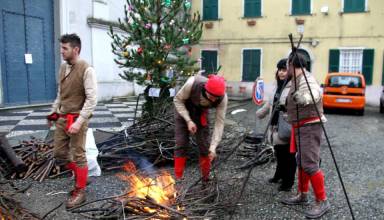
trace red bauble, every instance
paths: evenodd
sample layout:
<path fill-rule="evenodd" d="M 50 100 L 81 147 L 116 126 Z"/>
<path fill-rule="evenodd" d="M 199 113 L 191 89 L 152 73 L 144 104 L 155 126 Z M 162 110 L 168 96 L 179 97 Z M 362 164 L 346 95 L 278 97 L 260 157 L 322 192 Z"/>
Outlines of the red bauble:
<path fill-rule="evenodd" d="M 137 52 L 140 56 L 143 52 L 143 49 L 141 47 L 139 48 L 138 48 Z"/>

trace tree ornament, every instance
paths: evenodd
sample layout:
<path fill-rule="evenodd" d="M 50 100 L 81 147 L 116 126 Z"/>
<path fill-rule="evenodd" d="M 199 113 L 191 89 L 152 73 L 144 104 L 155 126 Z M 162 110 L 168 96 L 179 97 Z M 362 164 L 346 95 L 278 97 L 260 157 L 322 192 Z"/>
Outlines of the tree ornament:
<path fill-rule="evenodd" d="M 192 8 L 191 7 L 191 3 L 189 1 L 185 1 L 184 6 L 188 9 Z"/>
<path fill-rule="evenodd" d="M 143 52 L 143 48 L 139 47 L 137 50 L 137 52 L 140 56 Z"/>
<path fill-rule="evenodd" d="M 164 2 L 165 6 L 170 7 L 171 5 L 171 0 L 165 0 Z"/>
<path fill-rule="evenodd" d="M 165 50 L 170 50 L 171 49 L 171 45 L 170 44 L 166 44 L 164 47 Z"/>
<path fill-rule="evenodd" d="M 121 54 L 125 57 L 128 58 L 129 56 L 129 52 L 127 51 L 125 51 Z"/>
<path fill-rule="evenodd" d="M 151 23 L 147 23 L 146 25 L 145 23 L 145 29 L 151 29 L 152 27 Z"/>
<path fill-rule="evenodd" d="M 188 44 L 189 42 L 189 38 L 184 38 L 183 40 L 182 38 L 183 44 Z"/>

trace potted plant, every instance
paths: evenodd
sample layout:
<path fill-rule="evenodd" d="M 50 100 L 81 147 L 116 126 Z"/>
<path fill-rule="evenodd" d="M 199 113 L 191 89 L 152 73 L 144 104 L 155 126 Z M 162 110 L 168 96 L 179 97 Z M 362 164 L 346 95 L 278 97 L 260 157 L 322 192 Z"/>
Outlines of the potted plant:
<path fill-rule="evenodd" d="M 255 26 L 256 24 L 256 20 L 247 20 L 247 25 L 250 26 Z"/>

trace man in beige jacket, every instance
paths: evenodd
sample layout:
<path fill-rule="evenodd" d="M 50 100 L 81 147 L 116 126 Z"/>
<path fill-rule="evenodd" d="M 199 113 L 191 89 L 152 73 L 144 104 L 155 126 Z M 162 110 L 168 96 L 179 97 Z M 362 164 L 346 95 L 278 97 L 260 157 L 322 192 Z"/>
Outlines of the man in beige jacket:
<path fill-rule="evenodd" d="M 96 105 L 97 101 L 96 93 L 97 89 L 97 83 L 94 69 L 87 63 L 79 58 L 81 47 L 81 39 L 75 34 L 67 34 L 60 37 L 61 47 L 61 54 L 66 63 L 61 65 L 59 76 L 59 83 L 57 97 L 53 105 L 51 114 L 47 116 L 49 127 L 54 120 L 56 127 L 54 138 L 54 155 L 56 160 L 59 165 L 64 165 L 69 169 L 73 171 L 75 179 L 75 187 L 70 193 L 66 206 L 68 209 L 79 205 L 86 201 L 85 190 L 88 175 L 88 171 L 85 147 L 86 135 L 88 127 L 88 122 Z"/>
<path fill-rule="evenodd" d="M 199 159 L 201 171 L 203 177 L 203 181 L 208 181 L 210 172 L 211 162 L 216 156 L 216 148 L 221 140 L 224 127 L 224 123 L 228 99 L 225 91 L 226 87 L 224 78 L 216 75 L 211 75 L 207 78 L 203 76 L 198 75 L 190 77 L 184 85 L 178 92 L 174 98 L 174 104 L 176 109 L 175 116 L 175 130 L 176 148 L 174 154 L 175 168 L 174 166 L 176 179 L 181 179 L 183 175 L 184 169 L 186 162 L 186 154 L 189 144 L 189 134 L 195 134 L 200 153 Z M 208 111 L 211 108 L 216 108 L 216 119 L 213 134 L 209 143 L 209 134 Z"/>

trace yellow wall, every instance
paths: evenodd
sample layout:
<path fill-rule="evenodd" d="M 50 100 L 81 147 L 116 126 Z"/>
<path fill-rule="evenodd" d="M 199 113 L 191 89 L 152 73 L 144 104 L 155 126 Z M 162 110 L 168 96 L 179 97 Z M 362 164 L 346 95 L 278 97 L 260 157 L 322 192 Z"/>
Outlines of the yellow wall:
<path fill-rule="evenodd" d="M 261 74 L 269 83 L 274 79 L 275 65 L 279 59 L 288 55 L 290 48 L 288 34 L 292 33 L 298 38 L 296 18 L 305 19 L 303 46 L 311 56 L 312 62 L 312 71 L 319 81 L 323 81 L 328 70 L 329 49 L 336 49 L 342 47 L 374 48 L 374 58 L 373 85 L 381 85 L 383 69 L 384 31 L 383 23 L 384 19 L 384 0 L 368 0 L 368 11 L 363 13 L 340 13 L 342 0 L 312 0 L 312 15 L 302 16 L 290 16 L 290 0 L 262 0 L 262 17 L 256 19 L 256 25 L 251 27 L 247 25 L 247 19 L 243 18 L 243 0 L 219 0 L 219 21 L 213 21 L 214 25 L 212 29 L 204 29 L 203 36 L 200 44 L 194 48 L 194 56 L 199 57 L 201 49 L 207 49 L 211 48 L 218 49 L 219 63 L 222 67 L 222 72 L 228 81 L 241 81 L 241 52 L 243 48 L 262 48 Z M 202 0 L 193 0 L 193 10 L 202 12 Z M 329 8 L 328 15 L 321 13 L 320 8 L 326 4 Z M 314 40 L 319 42 L 315 47 L 310 44 Z"/>

